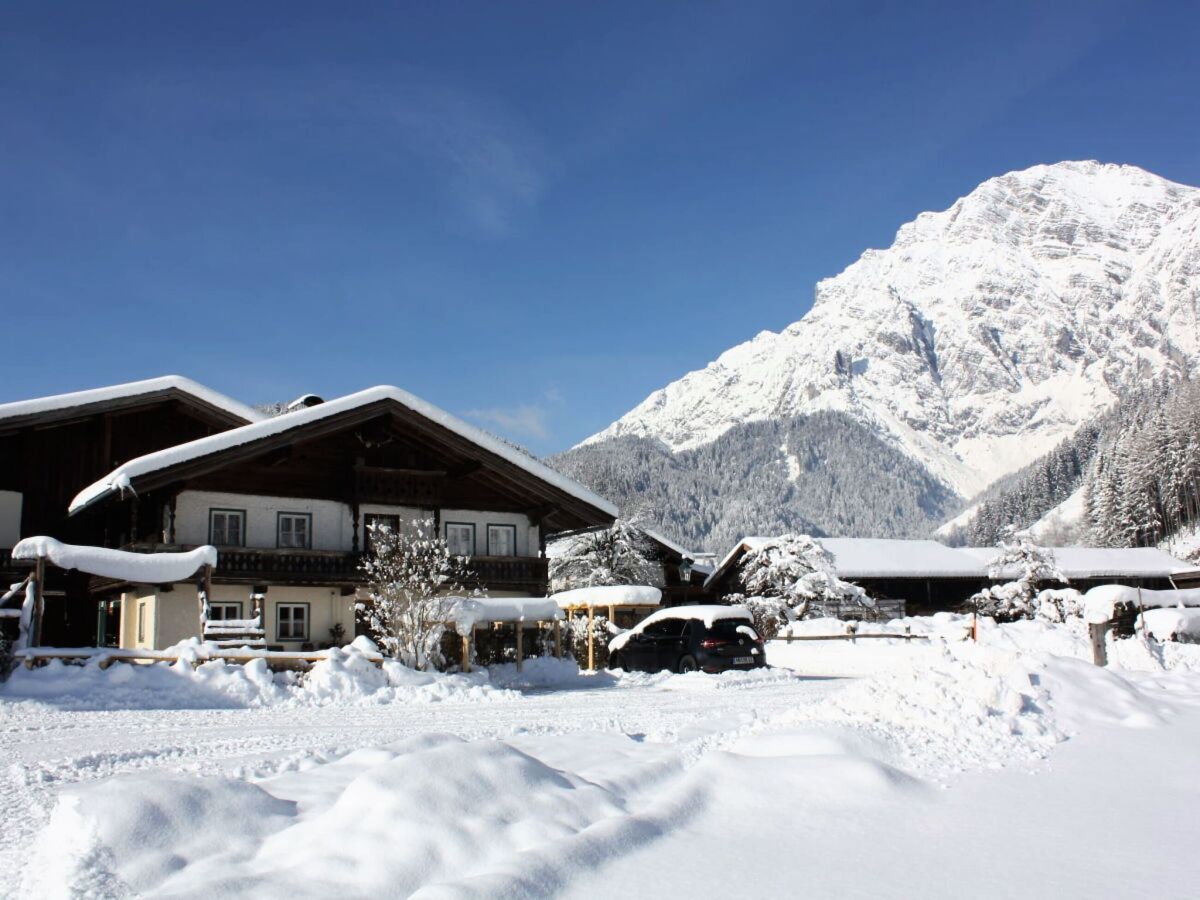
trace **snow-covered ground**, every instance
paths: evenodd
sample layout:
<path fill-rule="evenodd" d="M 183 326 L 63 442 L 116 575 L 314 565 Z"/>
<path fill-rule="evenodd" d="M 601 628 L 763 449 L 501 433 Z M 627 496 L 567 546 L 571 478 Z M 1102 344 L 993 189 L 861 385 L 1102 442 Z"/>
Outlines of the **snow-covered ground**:
<path fill-rule="evenodd" d="M 644 895 L 675 896 L 1195 896 L 1193 849 L 1200 838 L 1194 761 L 1200 753 L 1200 647 L 1114 642 L 1109 669 L 1092 667 L 1083 628 L 1026 622 L 997 628 L 985 620 L 979 645 L 963 641 L 962 618 L 943 616 L 891 624 L 929 639 L 771 643 L 773 669 L 722 675 L 581 674 L 569 663 L 536 659 L 519 675 L 510 667 L 464 676 L 424 676 L 387 665 L 382 672 L 350 651 L 323 663 L 303 683 L 248 666 L 65 668 L 19 671 L 0 690 L 0 759 L 6 779 L 1 809 L 7 838 L 0 851 L 0 891 L 33 896 L 406 896 L 447 897 Z"/>

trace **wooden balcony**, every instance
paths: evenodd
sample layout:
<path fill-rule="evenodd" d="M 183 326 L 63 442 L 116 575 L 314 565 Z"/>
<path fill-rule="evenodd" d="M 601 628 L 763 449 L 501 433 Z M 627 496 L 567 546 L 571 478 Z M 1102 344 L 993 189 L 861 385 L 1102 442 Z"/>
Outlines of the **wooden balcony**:
<path fill-rule="evenodd" d="M 213 574 L 216 583 L 324 585 L 350 588 L 363 582 L 359 566 L 361 554 L 337 551 L 241 548 L 218 548 L 218 562 Z M 546 593 L 548 576 L 547 559 L 531 557 L 471 557 L 469 567 L 478 578 L 481 587 L 499 591 L 517 591 L 534 595 Z M 194 549 L 189 545 L 136 544 L 124 549 L 140 552 L 182 551 Z M 101 585 L 94 581 L 93 590 L 112 585 Z"/>

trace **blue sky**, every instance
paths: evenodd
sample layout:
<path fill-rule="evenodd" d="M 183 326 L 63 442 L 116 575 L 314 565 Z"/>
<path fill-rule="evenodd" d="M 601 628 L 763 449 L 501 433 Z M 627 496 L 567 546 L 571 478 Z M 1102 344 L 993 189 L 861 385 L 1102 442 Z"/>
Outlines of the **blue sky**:
<path fill-rule="evenodd" d="M 944 208 L 987 177 L 1041 162 L 1085 158 L 1134 163 L 1177 181 L 1200 185 L 1200 12 L 1194 3 L 492 3 L 334 4 L 6 3 L 0 13 L 0 299 L 5 335 L 0 401 L 179 371 L 249 402 L 286 399 L 308 390 L 331 396 L 379 383 L 395 383 L 543 453 L 565 448 L 608 424 L 655 389 L 764 329 L 779 330 L 808 310 L 816 280 L 836 273 L 922 210 Z"/>

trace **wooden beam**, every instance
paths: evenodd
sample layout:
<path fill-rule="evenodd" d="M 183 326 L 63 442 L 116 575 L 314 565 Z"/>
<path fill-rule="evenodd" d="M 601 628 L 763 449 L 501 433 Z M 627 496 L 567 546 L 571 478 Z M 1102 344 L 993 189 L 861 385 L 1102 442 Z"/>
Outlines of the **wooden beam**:
<path fill-rule="evenodd" d="M 524 622 L 516 622 L 516 670 L 519 674 L 523 668 L 523 642 Z"/>
<path fill-rule="evenodd" d="M 555 620 L 553 624 L 554 653 L 556 658 L 562 659 L 561 621 Z"/>
<path fill-rule="evenodd" d="M 594 618 L 594 607 L 588 605 L 588 633 L 587 637 L 588 651 L 588 670 L 595 670 L 594 653 L 594 634 L 593 630 Z"/>
<path fill-rule="evenodd" d="M 35 624 L 33 638 L 34 646 L 40 647 L 42 643 L 44 612 L 44 595 L 45 561 L 40 555 L 36 560 L 34 575 L 35 598 L 33 611 Z"/>

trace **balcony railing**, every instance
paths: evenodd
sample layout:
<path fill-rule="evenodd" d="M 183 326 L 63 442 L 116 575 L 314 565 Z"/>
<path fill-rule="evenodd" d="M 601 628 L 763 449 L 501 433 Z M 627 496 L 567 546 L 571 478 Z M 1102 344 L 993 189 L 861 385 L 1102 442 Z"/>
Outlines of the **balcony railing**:
<path fill-rule="evenodd" d="M 217 565 L 213 573 L 216 580 L 252 583 L 355 585 L 363 581 L 359 566 L 361 554 L 337 551 L 240 548 L 219 548 Z M 512 590 L 540 594 L 546 591 L 548 574 L 547 559 L 531 557 L 496 557 L 480 556 L 471 558 L 468 567 L 476 575 L 481 586 L 497 590 Z M 125 548 L 138 552 L 181 551 L 192 549 L 190 545 L 137 544 Z"/>

